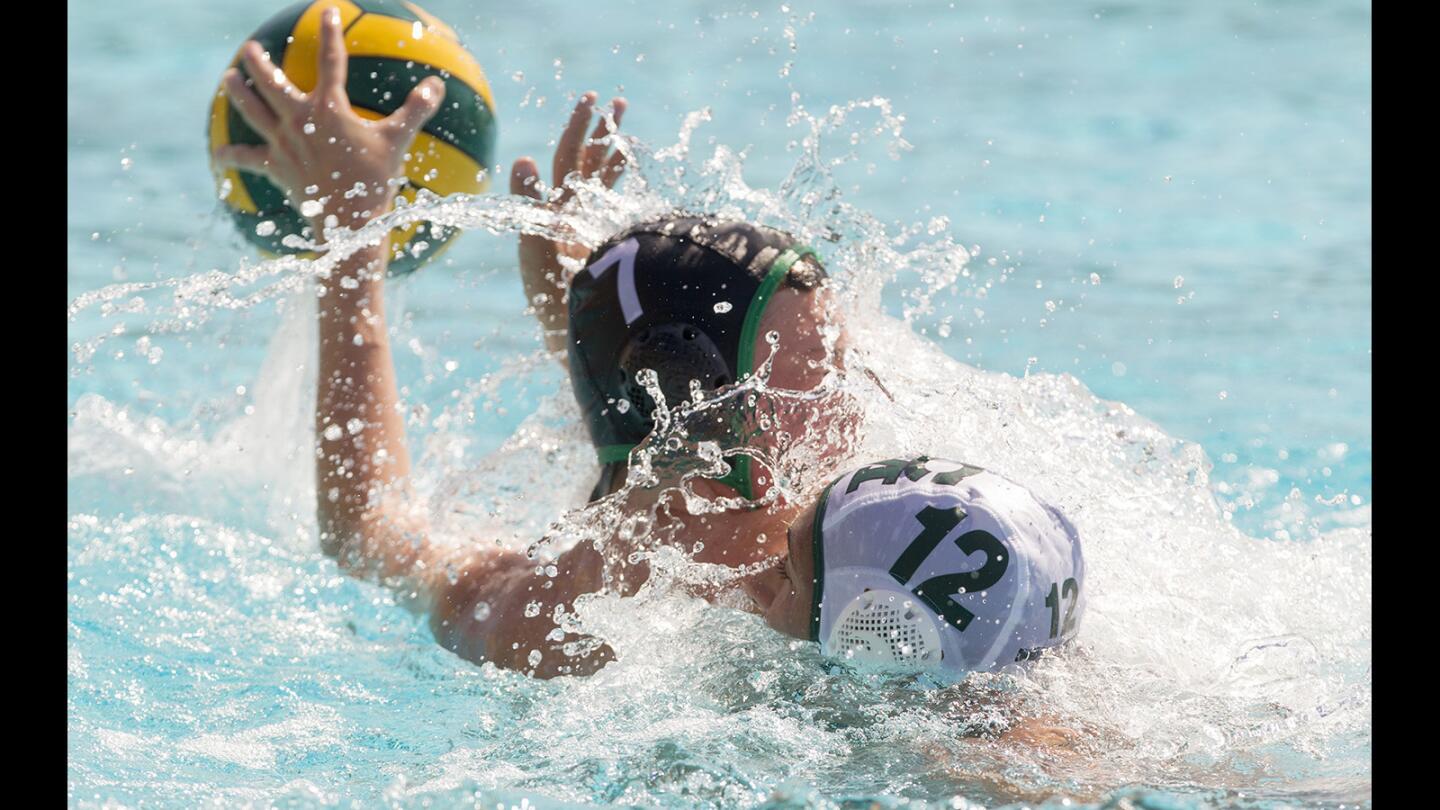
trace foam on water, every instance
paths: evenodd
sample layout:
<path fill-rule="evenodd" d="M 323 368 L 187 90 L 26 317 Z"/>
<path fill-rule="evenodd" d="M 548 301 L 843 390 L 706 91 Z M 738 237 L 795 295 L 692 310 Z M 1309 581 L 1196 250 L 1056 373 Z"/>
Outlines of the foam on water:
<path fill-rule="evenodd" d="M 1101 401 L 1071 375 L 992 373 L 962 364 L 911 330 L 911 319 L 936 312 L 936 293 L 959 287 L 961 299 L 979 299 L 1002 270 L 970 266 L 971 253 L 942 220 L 886 226 L 847 201 L 832 176 L 852 143 L 875 137 L 903 152 L 902 121 L 883 99 L 862 100 L 815 115 L 791 99 L 799 160 L 775 192 L 745 184 L 742 155 L 724 146 L 697 157 L 691 144 L 707 113 L 689 116 L 675 144 L 659 149 L 628 141 L 635 161 L 621 194 L 582 185 L 579 210 L 560 214 L 503 196 L 422 201 L 343 239 L 313 263 L 289 258 L 151 284 L 114 285 L 76 298 L 69 314 L 148 320 L 154 331 L 187 330 L 203 341 L 210 312 L 276 301 L 285 312 L 246 413 L 132 420 L 125 404 L 89 394 L 79 401 L 69 429 L 71 512 L 68 528 L 71 801 L 324 805 L 354 798 L 395 804 L 600 803 L 799 806 L 857 798 L 1033 803 L 1061 793 L 1089 803 L 1143 801 L 1159 790 L 1224 800 L 1359 801 L 1369 799 L 1371 538 L 1367 511 L 1350 527 L 1296 540 L 1255 539 L 1236 528 L 1212 489 L 1204 450 L 1171 437 L 1122 403 Z M 500 235 L 568 232 L 593 246 L 621 227 L 675 208 L 766 222 L 817 246 L 831 271 L 850 335 L 844 369 L 826 382 L 861 412 L 852 461 L 925 453 L 984 466 L 1023 483 L 1070 516 L 1085 541 L 1090 606 L 1077 645 L 1021 674 L 973 676 L 960 684 L 860 674 L 821 659 L 814 645 L 779 637 L 754 616 L 687 595 L 733 576 L 658 546 L 650 553 L 656 576 L 633 598 L 593 595 L 556 620 L 604 637 L 620 658 L 591 678 L 540 682 L 452 657 L 382 589 L 343 577 L 314 542 L 311 424 L 314 278 L 325 280 L 337 259 L 397 224 L 418 219 Z M 449 393 L 416 401 L 408 422 L 418 488 L 439 531 L 451 542 L 498 542 L 520 549 L 550 530 L 541 552 L 644 527 L 611 500 L 576 512 L 597 472 L 567 384 L 549 356 L 532 351 L 477 379 L 449 376 Z M 702 452 L 696 475 L 734 449 L 691 444 L 684 415 L 754 394 L 799 397 L 767 389 L 763 375 L 720 398 L 679 405 L 639 460 L 631 485 L 644 481 L 647 462 Z M 803 495 L 845 459 L 817 459 L 803 442 L 773 464 L 784 493 Z M 1055 750 L 994 741 L 994 733 L 1037 715 L 1081 732 L 1079 743 Z M 479 457 L 471 439 L 489 408 L 536 407 L 500 449 Z M 94 363 L 110 331 L 76 342 L 73 367 Z M 882 314 L 881 293 L 902 289 L 903 319 Z M 406 343 L 398 306 L 396 352 Z"/>

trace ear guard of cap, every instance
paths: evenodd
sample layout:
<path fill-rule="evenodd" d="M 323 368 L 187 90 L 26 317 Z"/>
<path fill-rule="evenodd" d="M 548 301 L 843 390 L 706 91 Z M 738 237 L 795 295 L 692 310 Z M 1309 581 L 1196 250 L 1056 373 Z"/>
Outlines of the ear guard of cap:
<path fill-rule="evenodd" d="M 645 368 L 654 371 L 668 408 L 674 408 L 689 399 L 691 380 L 698 381 L 701 391 L 710 392 L 732 381 L 731 372 L 713 340 L 698 327 L 682 323 L 671 323 L 641 329 L 628 340 L 621 353 L 617 370 L 616 391 L 631 404 L 625 417 L 637 431 L 648 433 L 652 427 L 656 402 L 637 378 Z"/>
<path fill-rule="evenodd" d="M 863 592 L 842 609 L 823 647 L 824 653 L 853 663 L 890 669 L 923 670 L 939 667 L 942 656 L 939 624 L 931 613 L 923 608 L 912 594 L 899 591 L 872 589 Z"/>

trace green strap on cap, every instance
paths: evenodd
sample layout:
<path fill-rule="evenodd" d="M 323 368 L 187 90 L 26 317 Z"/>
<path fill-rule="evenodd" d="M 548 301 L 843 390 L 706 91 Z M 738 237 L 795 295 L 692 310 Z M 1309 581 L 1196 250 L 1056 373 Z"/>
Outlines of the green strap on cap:
<path fill-rule="evenodd" d="M 816 506 L 812 534 L 812 555 L 813 577 L 812 600 L 809 630 L 809 636 L 812 641 L 821 641 L 819 635 L 823 602 L 824 580 L 824 561 L 823 524 L 830 495 L 835 486 L 844 476 L 831 482 L 824 490 Z"/>

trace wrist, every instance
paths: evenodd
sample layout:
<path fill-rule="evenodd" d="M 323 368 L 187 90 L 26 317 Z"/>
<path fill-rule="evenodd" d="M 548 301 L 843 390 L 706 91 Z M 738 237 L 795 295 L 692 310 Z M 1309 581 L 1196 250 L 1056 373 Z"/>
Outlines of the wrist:
<path fill-rule="evenodd" d="M 386 186 L 383 191 L 372 191 L 367 194 L 357 194 L 352 190 L 318 194 L 310 199 L 320 207 L 312 212 L 303 212 L 312 228 L 317 242 L 324 243 L 326 229 L 342 228 L 357 231 L 372 220 L 390 212 L 395 198 L 395 189 Z"/>

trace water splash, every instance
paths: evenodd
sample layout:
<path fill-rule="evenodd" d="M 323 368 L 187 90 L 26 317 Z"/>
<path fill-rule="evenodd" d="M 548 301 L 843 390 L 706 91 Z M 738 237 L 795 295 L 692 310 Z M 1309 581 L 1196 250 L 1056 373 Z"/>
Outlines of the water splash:
<path fill-rule="evenodd" d="M 796 165 L 773 193 L 744 182 L 744 156 L 722 145 L 697 158 L 692 141 L 709 112 L 688 115 L 675 144 L 659 149 L 627 139 L 633 165 L 622 193 L 580 183 L 567 211 L 502 197 L 424 198 L 333 241 L 313 260 L 291 257 L 153 283 L 117 284 L 75 298 L 67 315 L 97 315 L 109 326 L 73 347 L 72 371 L 94 362 L 100 345 L 134 331 L 203 333 L 214 312 L 292 300 L 254 389 L 255 412 L 231 419 L 132 422 L 123 405 L 87 396 L 71 419 L 69 560 L 71 704 L 101 707 L 71 727 L 86 784 L 122 784 L 153 759 L 193 771 L 234 802 L 328 803 L 338 762 L 360 761 L 383 774 L 370 795 L 393 802 L 470 801 L 525 787 L 554 801 L 798 806 L 829 796 L 903 796 L 941 801 L 960 793 L 996 802 L 1035 802 L 1060 791 L 1087 801 L 1129 801 L 1121 786 L 1348 797 L 1368 794 L 1371 553 L 1369 523 L 1303 540 L 1257 540 L 1234 528 L 1212 489 L 1204 450 L 1168 435 L 1123 404 L 1101 401 L 1070 375 L 991 373 L 956 362 L 910 329 L 946 289 L 978 301 L 1005 270 L 970 266 L 972 254 L 942 220 L 887 227 L 843 196 L 833 174 L 861 139 L 884 138 L 894 157 L 904 153 L 903 122 L 884 99 L 860 100 L 813 116 L 795 96 L 789 121 L 798 131 Z M 395 227 L 420 220 L 498 235 L 537 234 L 596 245 L 618 229 L 677 208 L 766 222 L 821 247 L 849 330 L 849 347 L 817 393 L 774 391 L 764 371 L 720 394 L 659 407 L 656 435 L 639 450 L 622 493 L 578 510 L 596 471 L 569 392 L 550 358 L 538 351 L 511 357 L 496 371 L 421 403 L 409 422 L 419 489 L 438 532 L 454 543 L 481 537 L 548 559 L 573 542 L 634 541 L 655 575 L 633 596 L 593 595 L 554 616 L 558 627 L 601 635 L 620 658 L 593 678 L 544 684 L 450 658 L 380 590 L 342 578 L 313 548 L 309 471 L 308 295 L 331 278 L 336 262 Z M 769 499 L 803 499 L 838 460 L 816 458 L 815 444 L 837 436 L 802 436 L 771 455 L 717 441 L 694 428 L 701 415 L 807 404 L 817 396 L 844 396 L 863 417 L 846 436 L 854 459 L 925 453 L 960 458 L 1021 481 L 1068 513 L 1086 543 L 1091 601 L 1079 644 L 1020 676 L 974 676 L 962 685 L 860 675 L 821 660 L 812 646 L 776 636 L 751 615 L 709 606 L 693 594 L 724 590 L 738 572 L 690 560 L 684 535 L 657 535 L 653 516 L 626 511 L 628 493 L 665 482 L 693 513 L 722 512 L 744 504 L 700 498 L 685 482 L 720 473 L 747 451 L 777 482 Z M 547 392 L 517 432 L 492 454 L 475 457 L 477 423 L 524 384 Z M 1081 732 L 1081 741 L 1057 750 L 995 742 L 996 733 L 1037 715 Z M 132 666 L 169 668 L 191 679 L 183 694 L 114 676 Z M 90 514 L 99 488 L 137 481 L 119 496 L 140 515 Z M 280 791 L 254 788 L 243 774 L 281 768 L 291 783 Z M 400 700 L 425 707 L 430 726 L 383 716 Z M 901 320 L 883 315 L 882 292 L 901 289 Z M 262 721 L 248 687 L 270 696 Z M 393 750 L 419 752 L 418 762 L 397 764 Z"/>

